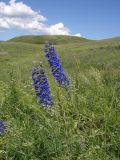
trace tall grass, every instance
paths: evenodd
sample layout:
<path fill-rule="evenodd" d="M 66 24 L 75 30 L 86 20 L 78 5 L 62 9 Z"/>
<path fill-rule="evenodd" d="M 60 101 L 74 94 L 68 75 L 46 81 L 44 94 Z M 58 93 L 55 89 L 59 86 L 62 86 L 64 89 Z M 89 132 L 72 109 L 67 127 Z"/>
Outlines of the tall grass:
<path fill-rule="evenodd" d="M 33 95 L 35 95 L 31 78 L 31 73 L 32 61 L 34 58 L 33 51 L 38 52 L 39 48 L 37 45 L 32 48 L 27 45 L 15 44 L 21 48 L 25 48 L 15 55 L 16 49 L 11 47 L 11 49 L 7 48 L 7 51 L 11 53 L 9 57 L 6 55 L 2 56 L 3 61 L 1 62 L 0 92 L 0 117 L 5 123 L 7 127 L 6 132 L 0 136 L 0 160 L 119 160 L 120 156 L 119 147 L 120 149 L 120 115 L 119 117 L 120 109 L 120 75 L 118 62 L 120 50 L 115 48 L 110 54 L 108 48 L 104 49 L 105 55 L 103 56 L 100 48 L 93 50 L 84 49 L 83 55 L 81 49 L 78 45 L 78 50 L 74 50 L 73 58 L 71 48 L 68 56 L 68 47 L 65 51 L 58 45 L 58 51 L 63 52 L 63 58 L 61 54 L 60 56 L 66 71 L 69 73 L 70 85 L 70 92 L 68 96 L 64 88 L 59 88 L 53 78 L 51 78 L 51 74 L 45 61 L 42 55 L 40 53 L 40 57 L 45 65 L 53 99 L 54 101 L 54 108 L 44 107 L 37 105 L 37 98 Z M 111 61 L 110 57 L 114 58 Z M 11 55 L 13 51 L 13 56 Z M 26 50 L 26 54 L 24 54 Z"/>
<path fill-rule="evenodd" d="M 61 89 L 55 86 L 53 94 L 55 104 L 52 109 L 37 106 L 35 97 L 33 97 L 34 91 L 28 91 L 28 87 L 32 88 L 32 84 L 29 86 L 23 86 L 18 82 L 14 76 L 10 74 L 9 85 L 7 86 L 2 82 L 1 86 L 2 94 L 3 99 L 0 108 L 0 117 L 6 122 L 7 128 L 6 133 L 0 139 L 0 159 L 16 159 L 18 160 L 39 159 L 43 160 L 48 159 L 66 160 L 87 159 L 91 160 L 98 159 L 96 160 L 108 159 L 115 160 L 119 159 L 120 154 L 119 151 L 119 139 L 119 105 L 120 87 L 118 83 L 114 82 L 116 84 L 112 85 L 107 81 L 105 81 L 104 76 L 100 71 L 92 67 L 87 73 L 88 74 L 81 73 L 78 75 L 71 78 L 71 89 L 69 97 L 64 90 L 64 88 Z"/>

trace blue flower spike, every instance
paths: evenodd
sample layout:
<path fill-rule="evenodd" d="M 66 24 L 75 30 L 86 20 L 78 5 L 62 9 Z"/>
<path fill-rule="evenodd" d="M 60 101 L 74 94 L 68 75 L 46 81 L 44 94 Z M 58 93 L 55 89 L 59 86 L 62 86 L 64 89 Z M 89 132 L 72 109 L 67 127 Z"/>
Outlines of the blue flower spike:
<path fill-rule="evenodd" d="M 6 127 L 3 121 L 1 119 L 0 122 L 0 134 L 3 134 L 5 131 Z"/>
<path fill-rule="evenodd" d="M 43 106 L 51 106 L 51 108 L 53 104 L 51 94 L 50 96 L 50 91 L 49 86 L 47 80 L 47 78 L 45 74 L 45 71 L 41 62 L 40 63 L 38 66 L 36 62 L 36 65 L 35 63 L 32 69 L 32 77 L 34 84 L 34 88 L 36 92 L 36 96 L 37 96 L 39 100 L 38 104 L 41 104 Z"/>
<path fill-rule="evenodd" d="M 65 87 L 68 92 L 69 89 L 69 82 L 68 78 L 65 73 L 62 67 L 62 65 L 56 53 L 54 46 L 53 47 L 52 43 L 50 43 L 47 41 L 46 40 L 44 49 L 45 55 L 49 63 L 51 71 L 57 82 L 60 87 L 63 86 Z"/>

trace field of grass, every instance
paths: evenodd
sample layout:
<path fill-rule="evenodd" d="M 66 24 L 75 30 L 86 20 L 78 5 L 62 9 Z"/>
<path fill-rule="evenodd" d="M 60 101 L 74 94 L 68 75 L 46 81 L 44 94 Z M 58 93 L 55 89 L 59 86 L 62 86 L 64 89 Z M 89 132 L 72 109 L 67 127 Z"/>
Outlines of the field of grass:
<path fill-rule="evenodd" d="M 120 38 L 108 39 L 110 40 L 92 41 L 88 40 L 82 41 L 75 41 L 74 37 L 69 43 L 66 43 L 68 40 L 66 36 L 61 37 L 60 42 L 58 37 L 47 36 L 40 41 L 40 38 L 33 43 L 25 40 L 16 41 L 15 39 L 7 42 L 0 43 L 0 117 L 5 123 L 7 127 L 6 132 L 2 135 L 0 135 L 0 160 L 120 160 L 120 81 Z M 33 83 L 31 77 L 31 70 L 33 63 L 36 59 L 36 58 L 43 62 L 44 68 L 46 72 L 51 92 L 52 97 L 54 101 L 54 105 L 52 109 L 48 107 L 45 108 L 41 106 L 37 105 L 37 99 L 35 96 L 35 92 L 33 88 Z M 55 45 L 56 50 L 65 71 L 67 73 L 70 80 L 70 95 L 68 96 L 63 88 L 59 88 L 50 71 L 48 63 L 44 55 L 43 48 L 44 44 L 43 40 L 51 40 Z"/>

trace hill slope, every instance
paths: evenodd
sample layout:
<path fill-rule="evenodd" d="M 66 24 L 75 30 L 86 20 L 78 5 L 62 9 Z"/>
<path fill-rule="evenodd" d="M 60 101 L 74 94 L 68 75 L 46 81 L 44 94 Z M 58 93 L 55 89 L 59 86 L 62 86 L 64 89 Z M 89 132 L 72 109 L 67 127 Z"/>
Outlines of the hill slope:
<path fill-rule="evenodd" d="M 44 44 L 46 40 L 47 41 L 50 41 L 54 44 L 62 44 L 77 43 L 81 43 L 89 41 L 89 40 L 84 38 L 72 36 L 54 35 L 56 36 L 50 35 L 38 35 L 40 36 L 36 35 L 38 36 L 34 35 L 26 35 L 28 36 L 24 36 L 16 37 L 14 38 L 9 40 L 9 42 L 20 42 L 25 43 L 40 44 Z"/>
<path fill-rule="evenodd" d="M 70 85 L 70 91 L 68 95 L 64 89 L 65 88 L 59 88 L 51 73 L 48 63 L 44 55 L 43 48 L 43 44 L 32 44 L 20 42 L 6 42 L 0 43 L 0 119 L 6 122 L 7 128 L 5 133 L 2 137 L 0 134 L 0 160 L 4 159 L 6 160 L 10 159 L 23 160 L 63 160 L 119 160 L 120 154 L 120 115 L 119 117 L 120 109 L 120 38 L 116 38 L 102 41 L 89 41 L 81 43 L 69 43 L 65 44 L 62 41 L 55 46 L 57 54 L 60 59 L 65 72 L 69 75 Z M 33 65 L 33 61 L 36 59 L 42 61 L 45 69 L 52 96 L 55 105 L 50 109 L 37 104 L 37 99 L 35 95 L 35 91 L 33 89 L 33 83 L 31 77 L 31 69 Z M 35 54 L 39 54 L 37 58 Z"/>

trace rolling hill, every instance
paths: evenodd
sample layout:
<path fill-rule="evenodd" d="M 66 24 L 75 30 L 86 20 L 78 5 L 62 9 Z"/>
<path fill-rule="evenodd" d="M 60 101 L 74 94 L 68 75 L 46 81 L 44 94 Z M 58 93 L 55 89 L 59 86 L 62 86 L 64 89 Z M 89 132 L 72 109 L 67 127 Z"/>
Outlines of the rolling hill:
<path fill-rule="evenodd" d="M 81 43 L 89 41 L 88 39 L 79 37 L 71 36 L 65 36 L 57 35 L 59 36 L 55 35 L 57 36 L 43 35 L 38 36 L 34 35 L 26 35 L 28 36 L 24 36 L 16 37 L 14 38 L 9 40 L 9 42 L 20 42 L 25 43 L 40 44 L 44 44 L 46 40 L 47 41 L 50 41 L 54 44 L 62 44 L 77 43 Z"/>

